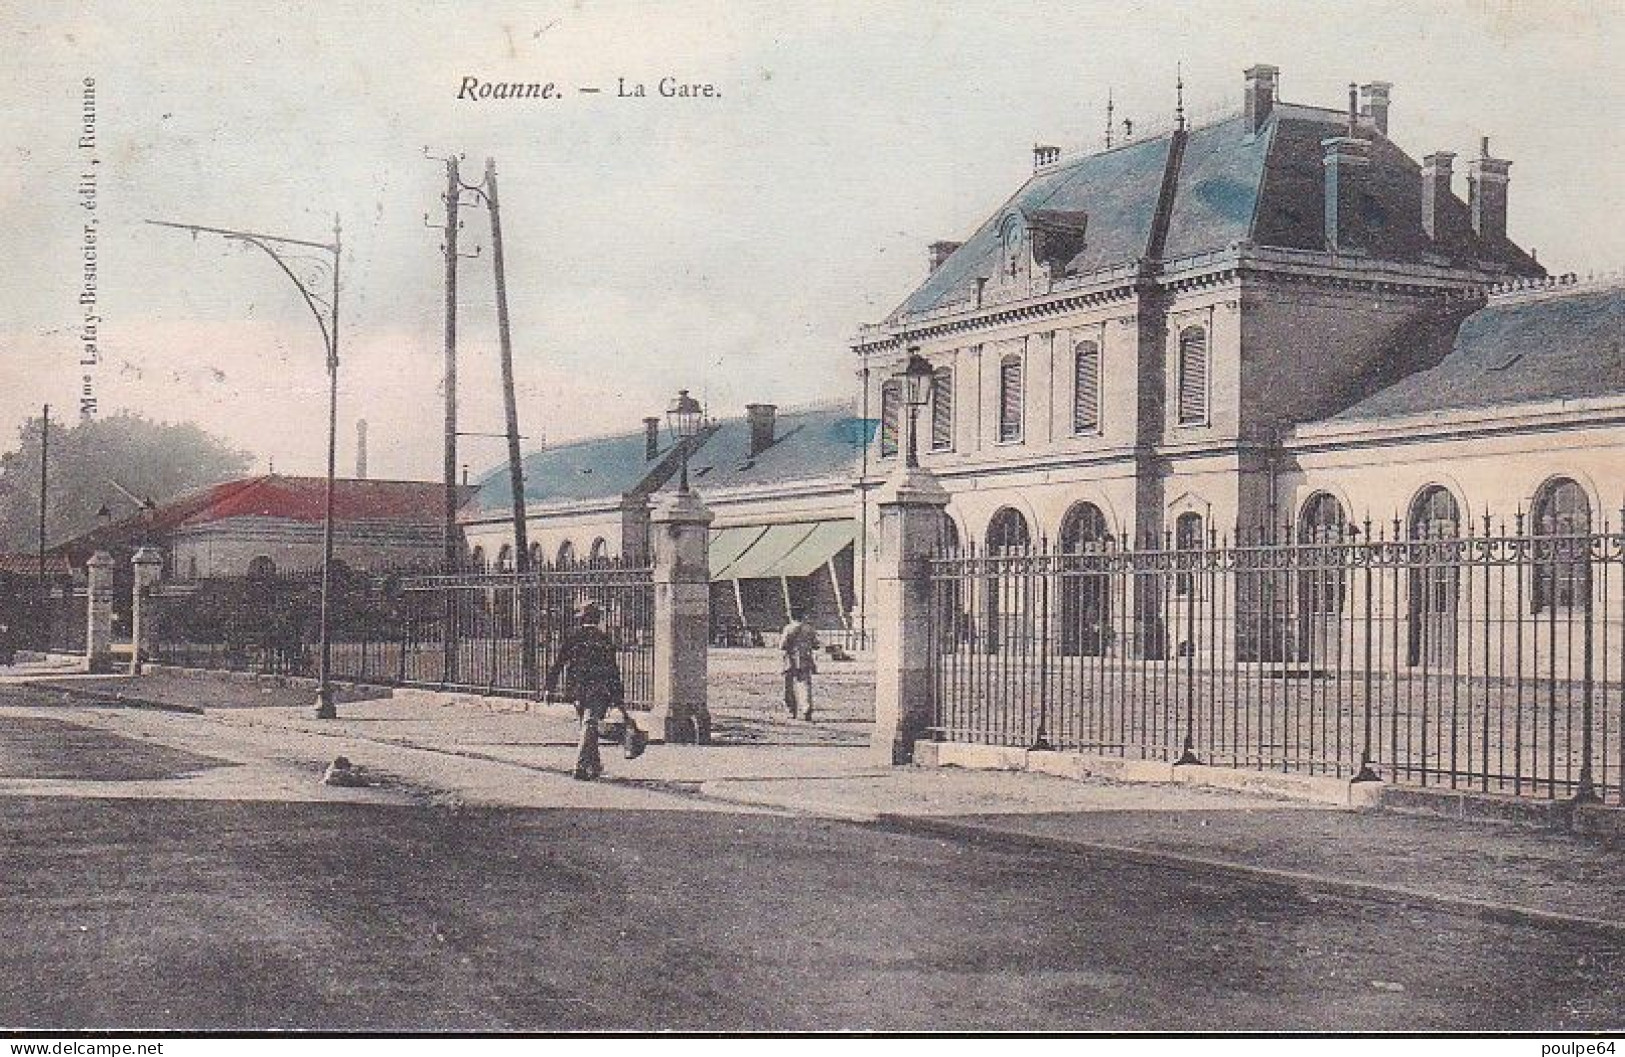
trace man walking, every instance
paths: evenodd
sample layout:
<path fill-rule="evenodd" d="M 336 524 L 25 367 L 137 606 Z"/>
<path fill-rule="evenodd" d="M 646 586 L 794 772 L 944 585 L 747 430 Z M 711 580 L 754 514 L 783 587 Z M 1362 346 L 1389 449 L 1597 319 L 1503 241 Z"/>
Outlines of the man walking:
<path fill-rule="evenodd" d="M 617 662 L 614 641 L 601 629 L 602 614 L 597 604 L 587 603 L 579 610 L 576 628 L 566 635 L 546 680 L 546 696 L 552 700 L 563 674 L 563 698 L 574 703 L 581 729 L 573 778 L 592 782 L 604 772 L 599 749 L 599 725 L 611 707 L 620 709 L 625 721 L 624 756 L 633 760 L 642 754 L 647 745 L 648 735 L 638 728 L 625 706 L 623 685 Z"/>
<path fill-rule="evenodd" d="M 815 658 L 819 643 L 815 628 L 802 619 L 803 614 L 795 613 L 781 634 L 780 647 L 783 654 L 784 704 L 792 720 L 798 716 L 807 721 L 813 720 L 812 697 L 812 676 L 816 671 Z"/>

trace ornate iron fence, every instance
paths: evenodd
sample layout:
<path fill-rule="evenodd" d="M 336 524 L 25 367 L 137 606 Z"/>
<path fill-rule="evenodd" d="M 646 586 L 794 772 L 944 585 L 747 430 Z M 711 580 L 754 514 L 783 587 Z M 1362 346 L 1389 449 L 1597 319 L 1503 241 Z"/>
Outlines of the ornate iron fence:
<path fill-rule="evenodd" d="M 425 573 L 421 570 L 334 576 L 331 600 L 331 676 L 340 681 L 464 690 L 477 693 L 532 695 L 540 692 L 563 637 L 585 602 L 597 603 L 604 616 L 604 626 L 618 644 L 628 704 L 648 705 L 653 691 L 653 583 L 650 569 L 613 560 L 542 568 L 526 574 L 486 572 Z M 319 571 L 172 583 L 160 589 L 152 658 L 160 663 L 304 676 L 315 675 L 321 602 Z"/>
<path fill-rule="evenodd" d="M 1342 776 L 1378 774 L 1388 780 L 1545 797 L 1625 797 L 1625 536 L 1609 532 L 1560 535 L 1485 532 L 1450 538 L 1402 539 L 1366 527 L 1312 539 L 1191 540 L 1192 546 L 1125 549 L 1106 542 L 1078 550 L 944 551 L 928 562 L 933 604 L 935 734 L 938 738 Z"/>

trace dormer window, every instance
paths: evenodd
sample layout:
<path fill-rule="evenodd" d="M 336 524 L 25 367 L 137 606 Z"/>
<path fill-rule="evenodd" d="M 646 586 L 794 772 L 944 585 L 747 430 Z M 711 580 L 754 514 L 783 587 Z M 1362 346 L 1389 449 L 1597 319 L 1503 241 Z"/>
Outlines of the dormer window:
<path fill-rule="evenodd" d="M 1000 238 L 1004 258 L 1006 274 L 1013 277 L 1020 271 L 1020 259 L 1025 238 L 1024 224 L 1018 215 L 1010 214 L 1001 225 Z"/>

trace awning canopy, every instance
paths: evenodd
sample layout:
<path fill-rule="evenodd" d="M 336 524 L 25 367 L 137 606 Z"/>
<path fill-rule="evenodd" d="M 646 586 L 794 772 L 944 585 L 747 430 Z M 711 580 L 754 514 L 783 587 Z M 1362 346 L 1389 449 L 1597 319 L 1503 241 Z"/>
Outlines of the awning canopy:
<path fill-rule="evenodd" d="M 714 531 L 711 540 L 711 579 L 715 581 L 806 576 L 812 574 L 855 540 L 857 527 L 855 520 L 843 519 L 834 521 L 808 522 L 760 527 L 739 527 Z"/>
<path fill-rule="evenodd" d="M 758 541 L 767 530 L 766 526 L 747 526 L 711 530 L 709 541 L 709 561 L 713 580 L 722 579 L 714 573 L 725 568 Z"/>

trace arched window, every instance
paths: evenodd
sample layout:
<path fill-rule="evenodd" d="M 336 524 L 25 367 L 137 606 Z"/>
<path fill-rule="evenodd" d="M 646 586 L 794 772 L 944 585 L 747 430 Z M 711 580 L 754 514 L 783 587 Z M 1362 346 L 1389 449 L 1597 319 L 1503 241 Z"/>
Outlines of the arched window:
<path fill-rule="evenodd" d="M 1059 588 L 1060 645 L 1064 656 L 1103 656 L 1111 640 L 1111 578 L 1103 569 L 1098 552 L 1110 538 L 1105 517 L 1100 508 L 1090 502 L 1080 502 L 1073 505 L 1062 519 L 1058 540 L 1060 549 L 1064 553 L 1090 555 L 1063 562 Z"/>
<path fill-rule="evenodd" d="M 881 386 L 881 405 L 879 439 L 881 457 L 892 457 L 898 453 L 900 432 L 901 392 L 899 384 L 895 381 L 888 381 Z"/>
<path fill-rule="evenodd" d="M 1023 549 L 1029 546 L 1031 538 L 1028 524 L 1024 516 L 1014 508 L 1002 507 L 994 516 L 990 522 L 987 534 L 987 548 L 989 553 L 994 555 L 1011 550 Z"/>
<path fill-rule="evenodd" d="M 251 559 L 247 568 L 248 577 L 259 579 L 265 579 L 274 576 L 276 572 L 276 565 L 273 559 L 265 555 L 258 555 Z"/>
<path fill-rule="evenodd" d="M 607 541 L 602 537 L 598 537 L 592 542 L 589 553 L 589 562 L 596 565 L 607 561 Z"/>
<path fill-rule="evenodd" d="M 953 518 L 944 511 L 941 516 L 939 527 L 938 544 L 941 549 L 949 553 L 957 553 L 961 546 L 961 539 L 958 527 Z"/>
<path fill-rule="evenodd" d="M 1410 577 L 1408 662 L 1413 666 L 1450 667 L 1456 663 L 1457 611 L 1461 577 L 1461 561 L 1450 541 L 1459 537 L 1461 524 L 1460 508 L 1455 498 L 1444 486 L 1431 485 L 1418 494 L 1409 511 L 1408 530 L 1412 541 L 1439 541 L 1412 549 Z"/>
<path fill-rule="evenodd" d="M 1534 546 L 1534 610 L 1539 614 L 1551 606 L 1562 609 L 1584 606 L 1588 598 L 1590 581 L 1589 554 L 1591 523 L 1590 501 L 1583 488 L 1571 478 L 1561 477 L 1547 482 L 1537 495 L 1532 510 L 1532 526 L 1537 537 Z"/>
<path fill-rule="evenodd" d="M 1336 496 L 1326 492 L 1317 492 L 1304 504 L 1299 521 L 1299 539 L 1306 542 L 1343 542 L 1347 532 L 1347 521 L 1345 511 Z"/>
<path fill-rule="evenodd" d="M 1080 502 L 1073 505 L 1064 516 L 1059 533 L 1059 543 L 1062 551 L 1073 552 L 1086 550 L 1106 541 L 1109 537 L 1105 516 L 1094 503 Z"/>
<path fill-rule="evenodd" d="M 483 547 L 478 545 L 473 548 L 470 557 L 470 568 L 476 571 L 483 571 L 486 567 L 486 557 Z"/>
<path fill-rule="evenodd" d="M 197 557 L 194 555 L 188 557 L 186 566 L 187 572 L 187 579 L 194 580 L 198 578 L 199 565 Z"/>
<path fill-rule="evenodd" d="M 504 543 L 499 549 L 496 568 L 498 572 L 512 572 L 514 567 L 514 554 L 512 546 Z"/>
<path fill-rule="evenodd" d="M 1098 432 L 1101 425 L 1101 354 L 1098 342 L 1092 340 L 1080 342 L 1074 350 L 1074 376 L 1073 433 L 1078 434 L 1088 434 Z"/>
<path fill-rule="evenodd" d="M 528 547 L 529 565 L 533 571 L 541 565 L 542 561 L 542 548 L 540 542 L 531 542 Z"/>
<path fill-rule="evenodd" d="M 1460 516 L 1459 507 L 1453 495 L 1445 487 L 1433 485 L 1424 489 L 1412 503 L 1409 530 L 1411 539 L 1450 539 L 1459 536 Z"/>
<path fill-rule="evenodd" d="M 932 390 L 931 451 L 952 450 L 954 442 L 954 410 L 953 369 L 949 367 L 937 367 L 933 373 Z"/>
<path fill-rule="evenodd" d="M 1179 331 L 1178 343 L 1178 424 L 1193 425 L 1206 423 L 1208 416 L 1208 338 L 1204 327 L 1192 326 Z"/>
<path fill-rule="evenodd" d="M 998 438 L 1000 442 L 1015 442 L 1022 440 L 1023 418 L 1023 364 L 1020 356 L 1012 354 L 1004 357 L 1000 362 Z"/>
<path fill-rule="evenodd" d="M 1341 548 L 1309 546 L 1295 551 L 1305 657 L 1309 659 L 1328 658 L 1341 641 L 1334 617 L 1343 611 L 1346 589 L 1344 562 L 1346 558 Z M 1303 544 L 1341 544 L 1349 539 L 1346 513 L 1337 497 L 1327 492 L 1316 492 L 1305 503 L 1299 516 L 1298 539 Z"/>
<path fill-rule="evenodd" d="M 1181 514 L 1176 518 L 1174 541 L 1176 550 L 1183 551 L 1201 550 L 1205 547 L 1203 517 L 1194 511 Z M 1176 578 L 1176 594 L 1183 596 L 1189 594 L 1192 581 L 1192 573 L 1182 572 Z"/>
<path fill-rule="evenodd" d="M 555 564 L 560 567 L 575 563 L 576 559 L 576 555 L 575 550 L 571 541 L 567 540 L 561 543 L 557 551 Z"/>

